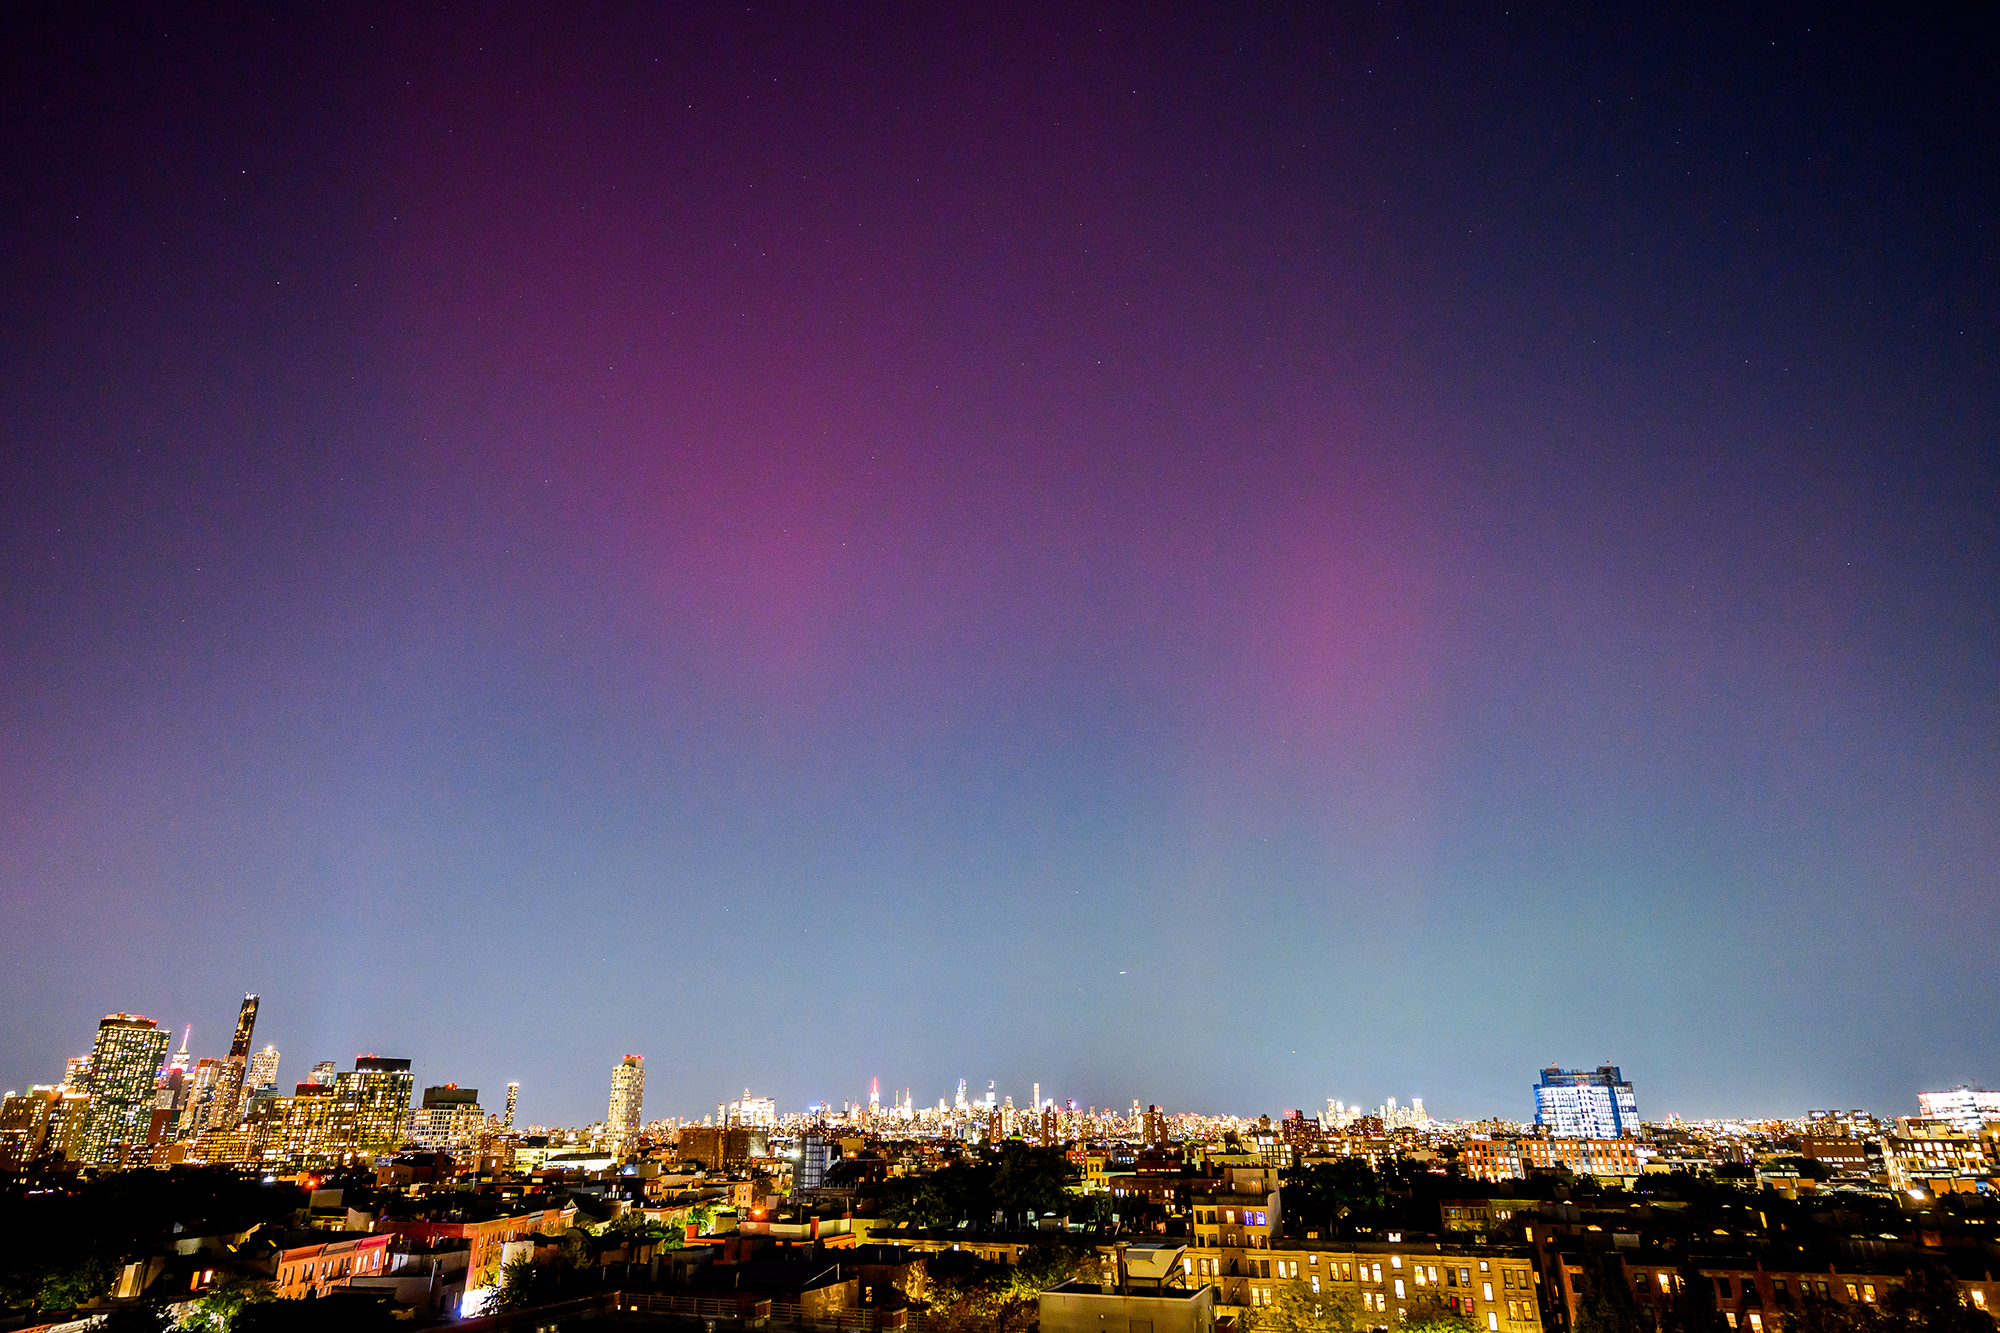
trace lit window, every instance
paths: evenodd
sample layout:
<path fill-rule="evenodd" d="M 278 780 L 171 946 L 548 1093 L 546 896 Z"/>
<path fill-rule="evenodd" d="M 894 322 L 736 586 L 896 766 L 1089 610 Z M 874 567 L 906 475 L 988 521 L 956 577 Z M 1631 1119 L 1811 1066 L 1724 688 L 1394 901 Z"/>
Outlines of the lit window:
<path fill-rule="evenodd" d="M 1404 1283 L 1402 1279 L 1398 1278 L 1394 1280 L 1394 1288 L 1395 1296 L 1399 1299 L 1403 1299 L 1405 1295 Z"/>
<path fill-rule="evenodd" d="M 1494 1299 L 1493 1294 L 1493 1288 L 1490 1281 L 1482 1282 L 1482 1295 L 1483 1299 L 1490 1302 Z"/>
<path fill-rule="evenodd" d="M 1497 1313 L 1489 1310 L 1487 1314 L 1487 1328 L 1490 1330 L 1498 1330 L 1498 1318 Z"/>

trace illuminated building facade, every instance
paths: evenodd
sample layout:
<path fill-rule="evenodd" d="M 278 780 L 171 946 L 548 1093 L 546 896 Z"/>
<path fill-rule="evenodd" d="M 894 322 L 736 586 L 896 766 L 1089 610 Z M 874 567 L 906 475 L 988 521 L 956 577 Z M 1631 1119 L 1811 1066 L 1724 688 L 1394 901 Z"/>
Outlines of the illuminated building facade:
<path fill-rule="evenodd" d="M 80 1160 L 96 1163 L 120 1161 L 126 1152 L 146 1144 L 151 1127 L 156 1082 L 167 1053 L 170 1037 L 149 1018 L 121 1013 L 103 1018 L 90 1060 L 89 1091 L 91 1102 L 81 1145 Z"/>
<path fill-rule="evenodd" d="M 476 1147 L 484 1122 L 484 1113 L 478 1102 L 477 1089 L 464 1089 L 448 1084 L 425 1089 L 420 1107 L 412 1112 L 408 1138 L 411 1145 L 429 1151 L 442 1151 L 461 1159 Z"/>
<path fill-rule="evenodd" d="M 613 1072 L 606 1127 L 606 1132 L 615 1152 L 628 1152 L 636 1149 L 641 1118 L 644 1087 L 644 1064 L 642 1055 L 627 1054 Z"/>
<path fill-rule="evenodd" d="M 247 1086 L 251 1092 L 273 1089 L 277 1086 L 277 1076 L 281 1055 L 273 1046 L 268 1045 L 250 1057 L 247 1076 Z"/>
<path fill-rule="evenodd" d="M 406 1135 L 414 1086 L 409 1060 L 370 1056 L 357 1057 L 354 1069 L 335 1076 L 331 1120 L 331 1144 L 335 1150 L 372 1157 L 396 1150 Z"/>
<path fill-rule="evenodd" d="M 0 1105 L 0 1169 L 16 1170 L 49 1152 L 51 1132 L 61 1101 L 62 1090 L 52 1085 L 35 1085 L 25 1093 L 10 1093 Z"/>
<path fill-rule="evenodd" d="M 1965 1085 L 1948 1091 L 1919 1093 L 1919 1101 L 1922 1119 L 1949 1121 L 1960 1133 L 1977 1135 L 1986 1122 L 2000 1122 L 2000 1093 Z"/>
<path fill-rule="evenodd" d="M 1536 1123 L 1557 1138 L 1610 1139 L 1639 1134 L 1640 1124 L 1632 1083 L 1623 1080 L 1619 1067 L 1606 1064 L 1593 1071 L 1565 1070 L 1551 1066 L 1541 1071 L 1541 1080 L 1534 1090 L 1536 1101 Z"/>
<path fill-rule="evenodd" d="M 510 1081 L 507 1086 L 507 1090 L 503 1123 L 503 1127 L 510 1130 L 514 1127 L 519 1088 L 519 1081 Z"/>
<path fill-rule="evenodd" d="M 185 1139 L 194 1139 L 207 1129 L 212 1115 L 225 1066 L 222 1060 L 204 1057 L 198 1060 L 191 1075 L 186 1076 L 180 1097 L 181 1111 L 177 1123 L 176 1136 Z"/>
<path fill-rule="evenodd" d="M 242 1117 L 247 1088 L 246 1081 L 259 997 L 253 994 L 246 994 L 242 1003 L 229 1055 L 225 1061 L 208 1117 L 207 1128 L 212 1129 L 232 1127 Z"/>

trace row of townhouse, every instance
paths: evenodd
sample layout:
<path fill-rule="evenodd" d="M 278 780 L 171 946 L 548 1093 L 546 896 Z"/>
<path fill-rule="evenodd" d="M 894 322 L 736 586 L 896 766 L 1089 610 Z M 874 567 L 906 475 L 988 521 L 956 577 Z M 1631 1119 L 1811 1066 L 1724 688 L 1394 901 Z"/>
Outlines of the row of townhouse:
<path fill-rule="evenodd" d="M 1886 1301 L 1894 1290 L 1909 1278 L 1910 1268 L 1886 1259 L 1864 1264 L 1835 1262 L 1819 1268 L 1801 1255 L 1792 1264 L 1742 1255 L 1699 1258 L 1692 1264 L 1693 1280 L 1711 1284 L 1716 1306 L 1728 1327 L 1746 1333 L 1773 1333 L 1786 1327 L 1814 1302 L 1837 1306 L 1874 1306 Z M 1618 1255 L 1618 1267 L 1640 1310 L 1663 1310 L 1686 1297 L 1687 1272 L 1666 1253 Z M 1587 1282 L 1604 1270 L 1571 1245 L 1537 1247 L 1547 1273 L 1558 1325 L 1574 1329 Z M 1985 1269 L 1956 1276 L 1968 1302 L 1977 1310 L 2000 1312 L 2000 1284 Z"/>
<path fill-rule="evenodd" d="M 1403 1240 L 1392 1232 L 1386 1239 L 1345 1241 L 1285 1238 L 1282 1231 L 1282 1197 L 1276 1169 L 1231 1167 L 1218 1180 L 1198 1185 L 1192 1194 L 1192 1246 L 1183 1259 L 1187 1280 L 1216 1287 L 1216 1313 L 1249 1324 L 1274 1304 L 1284 1284 L 1297 1281 L 1313 1294 L 1341 1294 L 1389 1327 L 1426 1314 L 1444 1313 L 1468 1319 L 1493 1333 L 1534 1333 L 1543 1327 L 1534 1252 L 1526 1246 L 1450 1244 L 1432 1240 Z"/>

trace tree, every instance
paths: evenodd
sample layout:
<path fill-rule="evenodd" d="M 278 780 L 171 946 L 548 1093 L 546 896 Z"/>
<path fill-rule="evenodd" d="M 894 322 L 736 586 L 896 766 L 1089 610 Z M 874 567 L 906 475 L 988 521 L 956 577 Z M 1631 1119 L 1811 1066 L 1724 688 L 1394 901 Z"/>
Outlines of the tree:
<path fill-rule="evenodd" d="M 237 1329 L 243 1312 L 251 1305 L 270 1302 L 276 1299 L 269 1284 L 229 1278 L 222 1281 L 194 1301 L 192 1312 L 183 1317 L 180 1326 L 184 1333 L 232 1333 Z"/>
<path fill-rule="evenodd" d="M 1994 1333 L 1994 1318 L 1969 1304 L 1960 1284 L 1948 1269 L 1939 1264 L 1915 1269 L 1906 1283 L 1892 1287 L 1884 1303 L 1884 1314 L 1892 1326 L 1929 1333 Z"/>
<path fill-rule="evenodd" d="M 505 1265 L 500 1282 L 489 1305 L 493 1313 L 520 1310 L 552 1302 L 558 1298 L 561 1276 L 553 1267 L 534 1264 L 531 1259 L 524 1256 Z"/>
<path fill-rule="evenodd" d="M 1641 1333 L 1641 1322 L 1634 1297 L 1626 1276 L 1622 1259 L 1614 1254 L 1593 1255 L 1586 1267 L 1582 1293 L 1578 1306 L 1576 1333 Z"/>
<path fill-rule="evenodd" d="M 1359 1304 L 1351 1295 L 1329 1291 L 1314 1293 L 1304 1279 L 1293 1279 L 1273 1289 L 1271 1305 L 1251 1313 L 1248 1323 L 1253 1333 L 1358 1333 L 1373 1326 L 1375 1320 L 1361 1310 Z"/>
<path fill-rule="evenodd" d="M 107 1293 L 116 1277 L 116 1270 L 110 1262 L 96 1254 L 90 1254 L 73 1263 L 47 1271 L 40 1283 L 34 1300 L 40 1310 L 58 1310 L 74 1308 Z"/>
<path fill-rule="evenodd" d="M 1073 1165 L 1061 1149 L 1009 1141 L 1003 1146 L 989 1187 L 993 1201 L 1011 1222 L 1024 1216 L 1032 1220 L 1044 1213 L 1057 1211 L 1066 1205 L 1069 1187 L 1075 1178 Z"/>
<path fill-rule="evenodd" d="M 1099 1271 L 1094 1250 L 1081 1249 L 1065 1240 L 1052 1238 L 1037 1241 L 1022 1250 L 1006 1277 L 1006 1293 L 1016 1300 L 1038 1300 L 1040 1293 L 1064 1282 L 1095 1276 Z"/>

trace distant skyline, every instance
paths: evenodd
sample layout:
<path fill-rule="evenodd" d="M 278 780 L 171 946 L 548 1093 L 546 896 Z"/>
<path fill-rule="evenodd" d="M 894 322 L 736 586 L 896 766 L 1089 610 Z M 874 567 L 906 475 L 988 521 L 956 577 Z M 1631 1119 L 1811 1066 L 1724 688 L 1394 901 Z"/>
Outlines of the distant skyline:
<path fill-rule="evenodd" d="M 1255 1110 L 1420 1094 L 1436 1114 L 1528 1113 L 1541 1066 L 1622 1065 L 1648 1118 L 1912 1107 L 1918 1089 L 1999 1082 L 2000 544 L 2000 99 L 1974 16 L 1408 7 L 958 9 L 671 6 L 589 11 L 227 7 L 140 15 L 30 6 L 0 17 L 0 423 L 0 1082 L 52 1080 L 108 1011 L 144 1012 L 220 1056 L 244 991 L 293 1074 L 372 1050 L 491 1096 L 520 1079 L 524 1122 L 600 1119 L 620 1054 L 646 1054 L 648 1113 L 692 1114 L 746 1084 L 787 1104 L 968 1077 L 1099 1103 Z"/>

